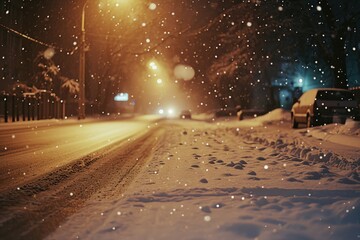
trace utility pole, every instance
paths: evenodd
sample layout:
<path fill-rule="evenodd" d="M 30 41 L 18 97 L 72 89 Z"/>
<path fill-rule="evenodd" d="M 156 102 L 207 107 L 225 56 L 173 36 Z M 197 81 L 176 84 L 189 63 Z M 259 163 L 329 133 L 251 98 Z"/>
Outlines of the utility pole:
<path fill-rule="evenodd" d="M 85 109 L 86 105 L 85 100 L 85 53 L 87 49 L 86 50 L 85 31 L 85 10 L 88 0 L 86 0 L 84 4 L 82 9 L 81 28 L 81 38 L 80 49 L 79 70 L 79 83 L 78 114 L 78 120 L 85 119 Z"/>

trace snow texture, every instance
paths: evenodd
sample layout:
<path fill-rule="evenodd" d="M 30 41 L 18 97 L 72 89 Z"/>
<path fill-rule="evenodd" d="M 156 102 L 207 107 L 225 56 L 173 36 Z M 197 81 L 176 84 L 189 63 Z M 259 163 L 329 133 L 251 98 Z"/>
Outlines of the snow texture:
<path fill-rule="evenodd" d="M 328 126 L 294 130 L 290 128 L 289 113 L 280 108 L 262 117 L 241 121 L 230 119 L 215 120 L 208 123 L 200 121 L 175 121 L 178 126 L 168 128 L 167 141 L 162 143 L 160 150 L 155 152 L 141 172 L 123 195 L 112 199 L 95 199 L 88 202 L 85 207 L 71 217 L 52 234 L 48 239 L 231 239 L 360 239 L 360 148 L 359 123 L 350 121 L 343 125 L 332 124 Z"/>

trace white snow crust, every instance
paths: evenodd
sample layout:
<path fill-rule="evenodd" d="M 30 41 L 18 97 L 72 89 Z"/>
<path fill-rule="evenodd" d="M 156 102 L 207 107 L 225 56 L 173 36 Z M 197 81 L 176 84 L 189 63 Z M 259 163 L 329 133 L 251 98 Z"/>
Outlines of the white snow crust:
<path fill-rule="evenodd" d="M 360 179 L 359 175 L 360 149 L 359 122 L 347 121 L 345 125 L 334 124 L 309 129 L 303 128 L 296 130 L 290 128 L 290 113 L 279 108 L 268 114 L 257 118 L 239 121 L 233 118 L 225 119 L 213 119 L 208 123 L 197 120 L 177 121 L 178 126 L 168 137 L 168 141 L 153 155 L 141 173 L 121 197 L 111 200 L 93 200 L 61 226 L 47 239 L 239 239 L 360 239 Z M 206 119 L 204 115 L 197 118 Z"/>

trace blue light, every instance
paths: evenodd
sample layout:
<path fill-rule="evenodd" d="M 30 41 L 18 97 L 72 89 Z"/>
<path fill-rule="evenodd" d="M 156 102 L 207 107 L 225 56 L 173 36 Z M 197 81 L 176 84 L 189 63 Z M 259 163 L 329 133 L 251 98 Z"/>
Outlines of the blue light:
<path fill-rule="evenodd" d="M 114 99 L 115 101 L 120 102 L 125 102 L 129 100 L 129 98 L 128 93 L 120 93 L 118 94 L 114 97 Z"/>

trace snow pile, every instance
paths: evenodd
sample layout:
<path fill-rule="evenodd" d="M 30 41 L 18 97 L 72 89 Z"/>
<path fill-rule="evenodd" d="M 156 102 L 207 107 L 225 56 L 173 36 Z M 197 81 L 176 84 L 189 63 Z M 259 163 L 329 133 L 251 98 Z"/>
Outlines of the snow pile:
<path fill-rule="evenodd" d="M 353 147 L 360 147 L 360 122 L 351 120 L 352 119 L 348 119 L 344 125 L 340 124 L 331 124 L 323 126 L 315 127 L 308 130 L 308 135 L 314 137 L 318 138 L 320 140 L 324 140 L 329 142 L 333 142 L 338 144 L 345 145 Z"/>
<path fill-rule="evenodd" d="M 331 134 L 339 134 L 344 135 L 359 136 L 360 138 L 360 121 L 355 121 L 351 119 L 347 119 L 346 123 L 342 125 L 343 124 L 332 124 L 325 126 L 322 127 L 323 131 L 329 132 Z"/>
<path fill-rule="evenodd" d="M 254 119 L 253 120 L 262 124 L 262 125 L 267 124 L 271 124 L 276 122 L 285 121 L 290 121 L 291 119 L 290 112 L 285 110 L 281 108 L 277 108 L 262 116 L 260 116 Z"/>
<path fill-rule="evenodd" d="M 281 108 L 277 108 L 279 109 L 275 109 L 264 115 L 253 118 L 246 119 L 239 121 L 236 116 L 215 117 L 217 116 L 214 112 L 210 112 L 193 115 L 193 119 L 198 120 L 212 122 L 223 122 L 221 121 L 229 122 L 233 125 L 237 124 L 241 126 L 259 126 L 267 124 L 271 124 L 282 121 L 290 121 L 291 119 L 290 112 Z"/>
<path fill-rule="evenodd" d="M 206 112 L 208 113 L 193 114 L 192 117 L 194 120 L 205 121 L 213 121 L 215 118 L 215 114 L 210 112 Z"/>

